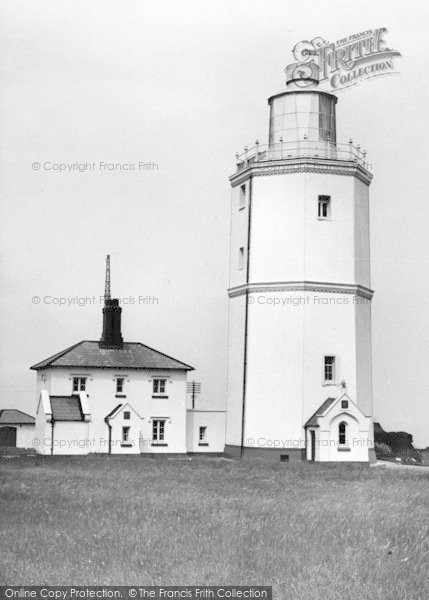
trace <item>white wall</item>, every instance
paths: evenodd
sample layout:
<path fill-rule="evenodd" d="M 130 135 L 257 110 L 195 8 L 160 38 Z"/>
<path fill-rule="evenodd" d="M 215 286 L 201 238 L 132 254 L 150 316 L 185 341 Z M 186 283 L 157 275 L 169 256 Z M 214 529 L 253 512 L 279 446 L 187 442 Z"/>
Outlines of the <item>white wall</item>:
<path fill-rule="evenodd" d="M 353 402 L 349 401 L 349 409 L 341 409 L 341 400 L 339 399 L 328 411 L 325 415 L 317 418 L 318 427 L 314 429 L 316 438 L 315 453 L 315 461 L 328 462 L 369 462 L 369 452 L 373 447 L 371 427 L 371 419 L 362 414 Z M 346 445 L 339 445 L 338 426 L 343 420 L 346 424 Z M 310 428 L 308 434 L 307 459 L 311 459 Z"/>
<path fill-rule="evenodd" d="M 22 448 L 33 448 L 34 446 L 33 444 L 35 436 L 35 425 L 22 424 L 16 426 L 17 432 L 17 447 Z"/>
<path fill-rule="evenodd" d="M 103 419 L 119 404 L 129 403 L 144 419 L 141 426 L 141 438 L 148 440 L 152 438 L 152 426 L 151 419 L 157 417 L 167 419 L 166 434 L 167 447 L 157 448 L 150 445 L 145 446 L 145 451 L 151 453 L 186 453 L 186 371 L 94 369 L 76 368 L 72 369 L 54 368 L 47 371 L 50 395 L 72 395 L 72 376 L 87 376 L 86 390 L 91 417 L 91 421 L 88 428 L 88 451 L 106 453 L 108 449 L 108 427 Z M 152 398 L 152 380 L 154 376 L 167 378 L 166 398 Z M 124 397 L 116 397 L 116 376 L 125 377 L 124 388 Z M 46 383 L 38 376 L 38 395 Z M 70 435 L 65 435 L 64 440 L 71 445 Z M 70 430 L 71 434 L 78 433 L 75 428 Z M 77 436 L 75 444 L 79 444 Z M 46 438 L 46 431 L 42 435 Z"/>
<path fill-rule="evenodd" d="M 355 212 L 363 211 L 365 206 L 355 205 L 355 182 L 353 177 L 312 173 L 297 173 L 271 176 L 254 177 L 253 181 L 251 214 L 250 281 L 257 282 L 301 281 L 302 280 L 347 283 L 367 283 L 356 281 L 355 266 L 355 236 L 354 232 Z M 331 220 L 318 220 L 318 195 L 331 195 Z M 233 246 L 236 240 L 232 238 L 232 257 L 235 253 Z M 238 226 L 232 226 L 232 232 L 236 231 Z"/>
<path fill-rule="evenodd" d="M 241 445 L 241 439 L 242 410 L 243 392 L 243 371 L 244 359 L 245 325 L 246 295 L 229 298 L 228 356 L 227 373 L 227 400 L 226 407 L 227 411 L 226 430 L 226 445 Z"/>
<path fill-rule="evenodd" d="M 280 289 L 283 282 L 310 282 L 370 286 L 369 258 L 368 201 L 368 186 L 351 176 L 315 173 L 298 173 L 254 177 L 252 181 L 249 271 L 249 284 L 261 284 L 259 291 L 251 291 L 248 309 L 245 437 L 245 446 L 266 447 L 269 442 L 284 447 L 303 447 L 305 438 L 303 425 L 327 397 L 337 397 L 340 392 L 340 381 L 345 379 L 348 392 L 366 414 L 372 415 L 370 304 L 350 293 L 331 291 L 301 291 L 294 288 Z M 245 300 L 245 294 L 229 297 L 228 379 L 226 444 L 240 445 L 241 441 L 242 399 Z M 237 267 L 238 248 L 247 245 L 247 209 L 239 210 L 240 184 L 232 188 L 230 286 L 245 284 L 244 274 Z M 329 354 L 336 355 L 336 385 L 325 385 L 323 378 L 323 357 Z M 318 195 L 331 196 L 331 214 L 328 220 L 318 220 Z"/>
<path fill-rule="evenodd" d="M 29 424 L 13 424 L 9 425 L 0 425 L 0 429 L 5 428 L 12 428 L 16 429 L 16 448 L 33 448 L 35 444 L 33 444 L 35 436 L 35 425 Z"/>
<path fill-rule="evenodd" d="M 225 411 L 187 410 L 187 451 L 198 453 L 223 453 L 225 445 Z M 206 439 L 207 445 L 200 445 L 199 440 L 199 426 L 207 426 Z"/>
<path fill-rule="evenodd" d="M 145 451 L 150 444 L 150 440 L 144 440 L 142 431 L 143 427 L 143 420 L 130 405 L 125 404 L 114 416 L 110 421 L 111 431 L 111 454 L 138 454 Z M 128 442 L 124 444 L 122 440 L 123 435 L 123 427 L 130 427 L 129 433 Z M 130 419 L 124 419 L 124 412 L 130 412 Z M 106 451 L 109 451 L 107 446 Z"/>

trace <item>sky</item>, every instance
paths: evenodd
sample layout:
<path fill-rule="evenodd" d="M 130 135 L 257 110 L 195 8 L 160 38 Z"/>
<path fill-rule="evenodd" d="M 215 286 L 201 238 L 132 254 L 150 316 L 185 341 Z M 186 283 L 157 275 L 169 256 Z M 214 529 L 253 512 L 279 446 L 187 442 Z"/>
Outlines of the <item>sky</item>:
<path fill-rule="evenodd" d="M 338 2 L 254 1 L 161 1 L 3 0 L 0 6 L 0 191 L 1 267 L 0 408 L 16 408 L 36 414 L 36 376 L 29 366 L 83 339 L 100 339 L 105 254 L 111 254 L 113 296 L 122 299 L 124 339 L 145 343 L 196 367 L 191 377 L 203 384 L 199 407 L 224 408 L 226 392 L 230 175 L 234 172 L 236 152 L 268 138 L 268 97 L 285 89 L 284 67 L 294 60 L 291 51 L 296 42 L 320 36 L 332 41 L 376 27 L 387 27 L 386 42 L 403 56 L 394 62 L 399 74 L 367 81 L 337 94 L 337 141 L 347 142 L 351 137 L 365 149 L 375 177 L 370 189 L 372 289 L 374 418 L 387 430 L 405 430 L 413 435 L 416 447 L 429 446 L 429 314 L 427 165 L 429 88 L 425 51 L 429 13 L 426 3 L 374 1 Z M 99 165 L 122 164 L 121 170 Z"/>

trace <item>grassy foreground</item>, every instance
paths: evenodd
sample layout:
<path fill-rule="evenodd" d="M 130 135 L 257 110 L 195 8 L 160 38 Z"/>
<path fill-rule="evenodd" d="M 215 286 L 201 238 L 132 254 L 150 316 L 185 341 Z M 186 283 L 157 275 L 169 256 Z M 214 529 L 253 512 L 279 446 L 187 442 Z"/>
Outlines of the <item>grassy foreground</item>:
<path fill-rule="evenodd" d="M 429 475 L 420 472 L 388 470 L 356 466 L 307 464 L 297 465 L 231 462 L 220 459 L 168 460 L 104 457 L 24 457 L 0 461 L 1 534 L 0 538 L 1 560 L 0 584 L 17 585 L 87 585 L 92 584 L 139 585 L 274 585 L 274 598 L 296 600 L 324 599 L 329 600 L 427 600 L 429 596 Z"/>

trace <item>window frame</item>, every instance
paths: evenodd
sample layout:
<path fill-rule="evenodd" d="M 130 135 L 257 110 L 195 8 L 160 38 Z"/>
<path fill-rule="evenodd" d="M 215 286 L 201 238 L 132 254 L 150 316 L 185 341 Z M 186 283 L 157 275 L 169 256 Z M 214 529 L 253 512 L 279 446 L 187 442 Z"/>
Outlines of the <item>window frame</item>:
<path fill-rule="evenodd" d="M 322 221 L 331 220 L 331 207 L 332 203 L 331 196 L 329 195 L 318 195 L 318 200 L 317 219 Z M 326 207 L 326 216 L 324 216 L 321 212 L 321 207 L 325 207 L 324 206 Z"/>
<path fill-rule="evenodd" d="M 337 377 L 337 371 L 338 365 L 337 356 L 333 354 L 325 354 L 323 357 L 323 373 L 322 371 L 323 383 L 325 385 L 334 385 Z M 327 368 L 331 367 L 331 378 L 327 378 Z M 329 365 L 327 363 L 327 359 L 332 358 L 333 362 Z"/>
<path fill-rule="evenodd" d="M 247 187 L 246 184 L 243 184 L 239 186 L 239 201 L 238 206 L 239 210 L 243 210 L 246 206 Z"/>
<path fill-rule="evenodd" d="M 167 390 L 167 386 L 168 378 L 166 377 L 153 377 L 152 380 L 152 398 L 168 398 Z M 160 384 L 161 381 L 164 384 Z M 161 392 L 161 388 L 163 388 L 162 390 Z"/>
<path fill-rule="evenodd" d="M 125 379 L 125 377 L 121 376 L 115 378 L 116 386 L 116 395 L 124 395 Z"/>
<path fill-rule="evenodd" d="M 244 246 L 240 247 L 239 246 L 238 265 L 238 270 L 243 270 L 245 266 L 245 251 Z"/>
<path fill-rule="evenodd" d="M 198 445 L 201 446 L 209 446 L 209 444 L 207 440 L 207 432 L 208 428 L 207 425 L 200 425 L 198 429 Z"/>
<path fill-rule="evenodd" d="M 339 447 L 343 447 L 347 446 L 347 422 L 343 421 L 341 421 L 338 426 L 338 445 Z"/>
<path fill-rule="evenodd" d="M 131 427 L 129 426 L 122 426 L 121 441 L 121 446 L 132 446 L 132 444 L 129 438 Z"/>
<path fill-rule="evenodd" d="M 86 392 L 86 384 L 88 377 L 86 376 L 76 376 L 72 375 L 72 394 L 83 392 Z M 75 389 L 75 381 L 77 381 L 77 389 Z M 83 382 L 83 389 L 82 386 L 82 380 Z"/>
<path fill-rule="evenodd" d="M 131 411 L 128 410 L 123 412 L 123 419 L 126 420 L 131 420 Z"/>
<path fill-rule="evenodd" d="M 158 418 L 152 419 L 152 435 L 151 446 L 168 446 L 165 439 L 167 418 L 162 418 Z"/>

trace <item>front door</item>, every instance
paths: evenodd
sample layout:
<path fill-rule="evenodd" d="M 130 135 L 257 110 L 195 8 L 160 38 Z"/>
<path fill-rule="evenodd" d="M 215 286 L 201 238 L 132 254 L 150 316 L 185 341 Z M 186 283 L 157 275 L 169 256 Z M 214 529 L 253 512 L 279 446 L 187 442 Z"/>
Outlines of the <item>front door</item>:
<path fill-rule="evenodd" d="M 0 430 L 0 446 L 5 447 L 16 447 L 16 428 L 12 427 L 2 427 Z"/>
<path fill-rule="evenodd" d="M 315 432 L 314 430 L 310 430 L 310 434 L 311 450 L 311 461 L 315 461 L 315 449 L 316 445 L 315 436 Z"/>

